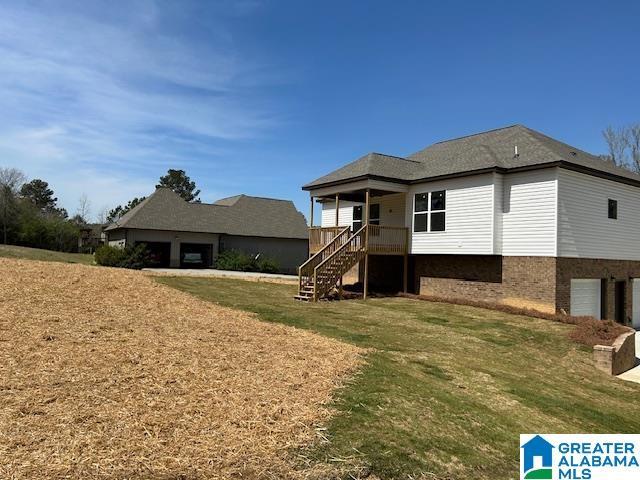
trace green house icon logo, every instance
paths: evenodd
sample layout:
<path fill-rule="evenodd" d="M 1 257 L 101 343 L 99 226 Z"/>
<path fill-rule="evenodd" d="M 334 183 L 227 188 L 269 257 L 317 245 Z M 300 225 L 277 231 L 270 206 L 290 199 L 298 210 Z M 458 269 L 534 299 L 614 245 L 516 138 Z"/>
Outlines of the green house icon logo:
<path fill-rule="evenodd" d="M 553 476 L 553 452 L 554 446 L 539 435 L 537 435 L 521 446 L 523 450 L 522 461 L 522 479 L 526 480 L 537 479 L 552 480 Z"/>

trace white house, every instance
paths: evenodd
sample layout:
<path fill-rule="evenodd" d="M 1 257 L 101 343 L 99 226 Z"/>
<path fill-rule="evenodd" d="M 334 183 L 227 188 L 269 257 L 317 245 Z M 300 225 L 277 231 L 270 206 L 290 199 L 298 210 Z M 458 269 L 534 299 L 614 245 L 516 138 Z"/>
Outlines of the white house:
<path fill-rule="evenodd" d="M 404 288 L 424 294 L 448 297 L 471 297 L 550 312 L 563 311 L 567 313 L 613 319 L 640 327 L 640 176 L 528 128 L 517 125 L 434 144 L 406 158 L 371 153 L 304 186 L 313 201 L 322 203 L 321 226 L 310 230 L 311 252 L 319 252 L 302 268 L 301 296 L 319 297 L 321 288 L 335 281 L 356 264 L 360 264 L 360 280 L 367 272 L 367 283 L 398 281 L 398 289 L 404 273 Z M 327 280 L 323 273 L 328 267 L 332 273 Z M 360 243 L 350 238 L 359 231 Z"/>

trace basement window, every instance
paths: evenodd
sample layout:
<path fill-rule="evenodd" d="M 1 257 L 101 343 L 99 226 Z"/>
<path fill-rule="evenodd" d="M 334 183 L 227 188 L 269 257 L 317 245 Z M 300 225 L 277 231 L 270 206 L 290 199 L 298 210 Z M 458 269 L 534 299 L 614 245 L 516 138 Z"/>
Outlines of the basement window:
<path fill-rule="evenodd" d="M 438 232 L 445 231 L 446 225 L 446 190 L 426 193 L 419 193 L 414 196 L 414 221 L 413 232 Z"/>
<path fill-rule="evenodd" d="M 611 219 L 617 219 L 618 217 L 618 204 L 617 200 L 609 199 L 608 202 L 608 218 Z"/>

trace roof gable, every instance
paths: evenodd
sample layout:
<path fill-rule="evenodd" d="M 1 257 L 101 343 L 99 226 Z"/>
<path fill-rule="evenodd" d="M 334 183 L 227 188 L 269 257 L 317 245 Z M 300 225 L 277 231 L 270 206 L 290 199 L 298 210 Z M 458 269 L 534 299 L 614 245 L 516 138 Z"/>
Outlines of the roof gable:
<path fill-rule="evenodd" d="M 491 169 L 505 170 L 524 168 L 541 168 L 548 165 L 560 162 L 564 165 L 587 169 L 640 183 L 640 175 L 616 166 L 595 156 L 522 125 L 514 125 L 436 143 L 410 155 L 406 158 L 375 154 L 369 154 L 304 186 L 303 189 L 309 189 L 330 183 L 338 183 L 361 177 L 380 177 L 404 183 L 409 183 L 449 175 L 461 175 Z"/>
<path fill-rule="evenodd" d="M 113 224 L 106 229 L 128 228 L 226 234 L 233 235 L 284 238 L 307 238 L 308 234 L 306 220 L 291 201 L 271 199 L 241 195 L 222 200 L 213 204 L 187 202 L 169 188 L 159 187 L 155 192 Z"/>

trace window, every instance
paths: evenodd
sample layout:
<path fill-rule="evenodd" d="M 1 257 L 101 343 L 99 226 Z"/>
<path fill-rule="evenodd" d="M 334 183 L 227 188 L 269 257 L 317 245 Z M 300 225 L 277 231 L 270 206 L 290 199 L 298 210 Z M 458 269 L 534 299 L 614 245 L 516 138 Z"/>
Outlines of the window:
<path fill-rule="evenodd" d="M 379 225 L 380 223 L 380 205 L 378 204 L 371 204 L 370 207 L 369 219 L 369 223 L 373 225 Z"/>
<path fill-rule="evenodd" d="M 437 191 L 433 192 L 416 194 L 414 198 L 414 232 L 436 232 L 445 231 L 446 225 L 446 191 Z"/>
<path fill-rule="evenodd" d="M 362 227 L 363 210 L 363 206 L 354 206 L 353 208 L 352 229 L 354 232 L 358 230 Z"/>
<path fill-rule="evenodd" d="M 617 200 L 609 199 L 608 202 L 608 218 L 611 219 L 617 219 L 618 209 L 618 204 Z"/>
<path fill-rule="evenodd" d="M 356 231 L 363 226 L 363 205 L 355 206 L 354 205 L 353 210 L 352 231 Z M 380 204 L 371 204 L 369 210 L 369 224 L 376 225 L 380 224 Z"/>

